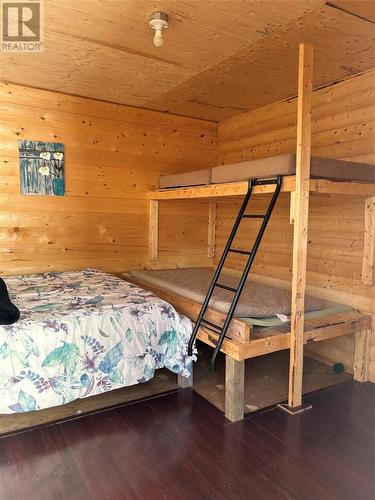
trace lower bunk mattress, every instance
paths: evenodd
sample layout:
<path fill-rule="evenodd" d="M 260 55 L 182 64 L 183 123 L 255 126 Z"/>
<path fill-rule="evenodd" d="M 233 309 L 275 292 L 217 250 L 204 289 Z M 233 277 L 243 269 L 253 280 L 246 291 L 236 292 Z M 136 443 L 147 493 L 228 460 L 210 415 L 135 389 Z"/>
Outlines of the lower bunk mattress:
<path fill-rule="evenodd" d="M 175 269 L 151 271 L 131 271 L 130 276 L 143 282 L 165 289 L 199 303 L 203 302 L 212 279 L 214 271 L 207 268 L 188 268 L 184 269 Z M 235 317 L 257 319 L 290 315 L 291 299 L 291 291 L 259 283 L 249 279 L 245 285 L 235 312 Z M 215 310 L 226 313 L 228 309 L 233 296 L 232 292 L 217 288 L 210 302 L 210 307 Z M 306 294 L 305 301 L 305 311 L 316 311 L 324 309 L 326 302 Z M 221 284 L 231 287 L 236 287 L 239 281 L 238 277 L 223 273 L 219 280 Z"/>
<path fill-rule="evenodd" d="M 148 381 L 153 377 L 155 369 L 166 367 L 174 373 L 189 376 L 193 359 L 187 355 L 187 345 L 192 332 L 191 320 L 177 313 L 173 307 L 153 294 L 114 276 L 90 269 L 76 272 L 52 273 L 8 277 L 6 281 L 12 300 L 21 310 L 21 319 L 13 325 L 0 326 L 0 414 L 38 410 L 67 403 L 77 399 Z"/>

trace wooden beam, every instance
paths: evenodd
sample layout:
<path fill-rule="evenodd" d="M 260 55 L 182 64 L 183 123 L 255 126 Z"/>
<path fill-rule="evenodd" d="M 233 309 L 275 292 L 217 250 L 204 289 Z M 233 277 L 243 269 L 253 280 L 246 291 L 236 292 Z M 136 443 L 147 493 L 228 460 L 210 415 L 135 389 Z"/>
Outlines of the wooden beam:
<path fill-rule="evenodd" d="M 238 361 L 245 360 L 242 347 L 246 344 L 241 343 L 237 340 L 231 339 L 225 337 L 223 343 L 221 347 L 221 352 L 234 359 Z M 202 327 L 198 333 L 197 338 L 211 347 L 215 347 L 218 341 L 219 335 L 207 329 Z"/>
<path fill-rule="evenodd" d="M 290 408 L 302 406 L 303 350 L 304 340 L 304 301 L 306 281 L 307 240 L 308 226 L 309 192 L 310 163 L 311 149 L 311 112 L 313 65 L 313 49 L 311 45 L 302 43 L 299 48 L 298 102 L 297 107 L 297 139 L 296 162 L 295 203 L 293 249 L 292 289 L 291 320 L 290 358 L 288 403 Z"/>
<path fill-rule="evenodd" d="M 215 257 L 216 235 L 216 202 L 209 202 L 208 228 L 208 243 L 207 256 L 213 258 Z"/>
<path fill-rule="evenodd" d="M 147 196 L 149 199 L 162 200 L 193 199 L 215 198 L 239 196 L 244 196 L 248 190 L 248 180 L 236 182 L 215 184 L 211 184 L 203 186 L 193 187 L 189 187 L 172 189 L 153 191 L 148 192 Z M 294 190 L 295 176 L 286 176 L 283 181 L 281 192 L 289 192 Z M 253 194 L 270 194 L 274 192 L 274 185 L 260 185 L 254 187 Z"/>
<path fill-rule="evenodd" d="M 306 320 L 306 330 L 303 337 L 305 343 L 314 343 L 342 336 L 355 334 L 357 332 L 371 329 L 371 316 L 353 311 L 315 320 Z M 238 361 L 255 357 L 290 348 L 290 344 L 291 332 L 277 332 L 276 329 L 273 335 L 264 333 L 264 337 L 259 337 L 254 331 L 253 338 L 246 344 L 230 339 L 225 338 L 221 351 L 228 356 L 232 357 Z M 213 347 L 217 344 L 218 335 L 202 327 L 198 334 L 198 338 L 202 341 Z"/>
<path fill-rule="evenodd" d="M 375 183 L 352 182 L 340 181 L 335 181 L 324 179 L 310 179 L 309 186 L 310 192 L 322 194 L 334 194 L 348 196 L 368 197 L 375 196 Z"/>
<path fill-rule="evenodd" d="M 226 355 L 225 376 L 225 417 L 234 422 L 235 422 L 243 419 L 244 413 L 244 394 L 245 372 L 245 361 L 238 361 Z"/>
<path fill-rule="evenodd" d="M 372 331 L 369 329 L 361 331 L 355 333 L 355 344 L 353 364 L 353 376 L 354 380 L 361 382 L 368 382 L 368 373 L 370 356 L 371 340 Z"/>
<path fill-rule="evenodd" d="M 156 200 L 150 200 L 150 216 L 149 239 L 149 260 L 154 261 L 158 259 L 158 251 L 159 229 L 159 202 Z"/>
<path fill-rule="evenodd" d="M 346 335 L 354 334 L 359 331 L 367 330 L 371 328 L 371 317 L 357 312 L 348 312 L 329 317 L 306 321 L 306 330 L 303 336 L 303 342 L 306 343 L 318 342 Z M 265 335 L 262 337 L 253 332 L 251 341 L 247 344 L 241 344 L 240 349 L 236 353 L 237 359 L 247 359 L 263 355 L 282 350 L 288 349 L 290 346 L 291 332 L 279 332 L 275 329 L 274 335 Z"/>
<path fill-rule="evenodd" d="M 248 180 L 235 182 L 218 184 L 211 184 L 203 186 L 150 191 L 146 195 L 148 199 L 161 200 L 200 199 L 214 199 L 226 197 L 239 197 L 243 196 L 247 193 L 248 185 Z M 375 196 L 375 183 L 368 183 L 335 181 L 324 179 L 310 179 L 308 184 L 310 192 L 322 194 L 334 194 L 346 196 L 351 196 L 370 197 Z M 295 191 L 296 176 L 284 176 L 283 184 L 281 192 L 291 192 Z M 255 186 L 252 193 L 255 195 L 260 194 L 271 194 L 275 190 L 273 185 L 264 186 Z"/>
<path fill-rule="evenodd" d="M 364 241 L 362 268 L 362 282 L 367 285 L 375 285 L 375 197 L 372 197 L 365 200 L 365 218 Z"/>

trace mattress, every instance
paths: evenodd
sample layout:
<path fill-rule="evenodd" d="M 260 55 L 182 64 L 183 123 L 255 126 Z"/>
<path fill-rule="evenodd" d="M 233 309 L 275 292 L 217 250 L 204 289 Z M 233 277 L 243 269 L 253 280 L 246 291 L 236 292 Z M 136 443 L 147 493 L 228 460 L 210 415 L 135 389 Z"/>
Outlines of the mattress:
<path fill-rule="evenodd" d="M 207 169 L 197 170 L 195 171 L 165 176 L 161 176 L 159 183 L 160 188 L 180 187 L 193 186 L 203 185 L 211 183 L 211 169 L 209 168 Z"/>
<path fill-rule="evenodd" d="M 191 320 L 178 314 L 173 307 L 153 294 L 114 276 L 90 269 L 76 272 L 51 273 L 9 277 L 6 281 L 12 299 L 21 311 L 21 319 L 13 325 L 0 326 L 0 413 L 26 412 L 63 404 L 78 399 L 147 381 L 153 377 L 155 369 L 165 367 L 177 374 L 188 375 L 191 369 L 192 358 L 187 355 L 187 347 L 192 331 Z"/>
<path fill-rule="evenodd" d="M 212 183 L 226 183 L 240 181 L 255 178 L 259 179 L 276 177 L 280 175 L 284 176 L 295 175 L 296 171 L 296 154 L 285 154 L 276 156 L 220 166 L 209 169 L 161 177 L 160 182 L 160 188 L 172 188 L 193 186 Z M 316 178 L 329 179 L 338 181 L 375 182 L 375 166 L 371 165 L 327 158 L 311 156 L 311 177 Z"/>
<path fill-rule="evenodd" d="M 159 270 L 155 271 L 131 271 L 131 276 L 150 284 L 170 291 L 197 302 L 202 303 L 205 297 L 213 276 L 213 271 L 205 268 L 189 268 L 185 269 Z M 244 288 L 235 312 L 235 317 L 268 317 L 280 314 L 286 315 L 290 314 L 291 298 L 291 291 L 258 283 L 249 280 Z M 232 292 L 217 288 L 210 303 L 210 307 L 223 313 L 227 312 L 233 296 Z M 324 308 L 324 301 L 307 295 L 305 299 L 305 311 L 315 311 Z M 219 282 L 230 287 L 236 287 L 239 280 L 237 277 L 222 274 Z"/>
<path fill-rule="evenodd" d="M 286 154 L 255 160 L 215 167 L 212 170 L 211 182 L 216 183 L 233 182 L 253 178 L 259 179 L 280 176 L 296 175 L 296 154 Z M 329 179 L 339 181 L 375 182 L 375 166 L 367 164 L 357 163 L 335 159 L 312 156 L 310 167 L 310 177 L 315 178 Z"/>

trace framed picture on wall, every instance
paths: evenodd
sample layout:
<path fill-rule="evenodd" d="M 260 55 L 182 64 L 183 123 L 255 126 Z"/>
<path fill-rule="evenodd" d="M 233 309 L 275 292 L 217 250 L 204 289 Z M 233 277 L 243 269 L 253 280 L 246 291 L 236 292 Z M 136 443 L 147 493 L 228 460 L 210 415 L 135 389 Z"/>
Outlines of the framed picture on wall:
<path fill-rule="evenodd" d="M 44 195 L 63 196 L 65 193 L 64 168 L 64 145 L 60 143 L 55 143 L 38 141 L 22 140 L 19 143 L 20 181 L 21 194 L 29 195 Z"/>

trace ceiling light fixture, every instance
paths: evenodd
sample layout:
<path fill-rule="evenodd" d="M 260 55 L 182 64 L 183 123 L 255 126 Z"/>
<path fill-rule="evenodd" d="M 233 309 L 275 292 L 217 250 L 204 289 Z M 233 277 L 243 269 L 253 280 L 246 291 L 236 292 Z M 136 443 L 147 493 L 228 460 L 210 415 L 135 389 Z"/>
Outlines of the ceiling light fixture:
<path fill-rule="evenodd" d="M 163 38 L 162 31 L 168 29 L 168 15 L 165 13 L 159 11 L 155 11 L 150 17 L 149 25 L 151 29 L 155 30 L 155 34 L 153 40 L 154 45 L 157 47 L 161 47 L 163 44 Z"/>

